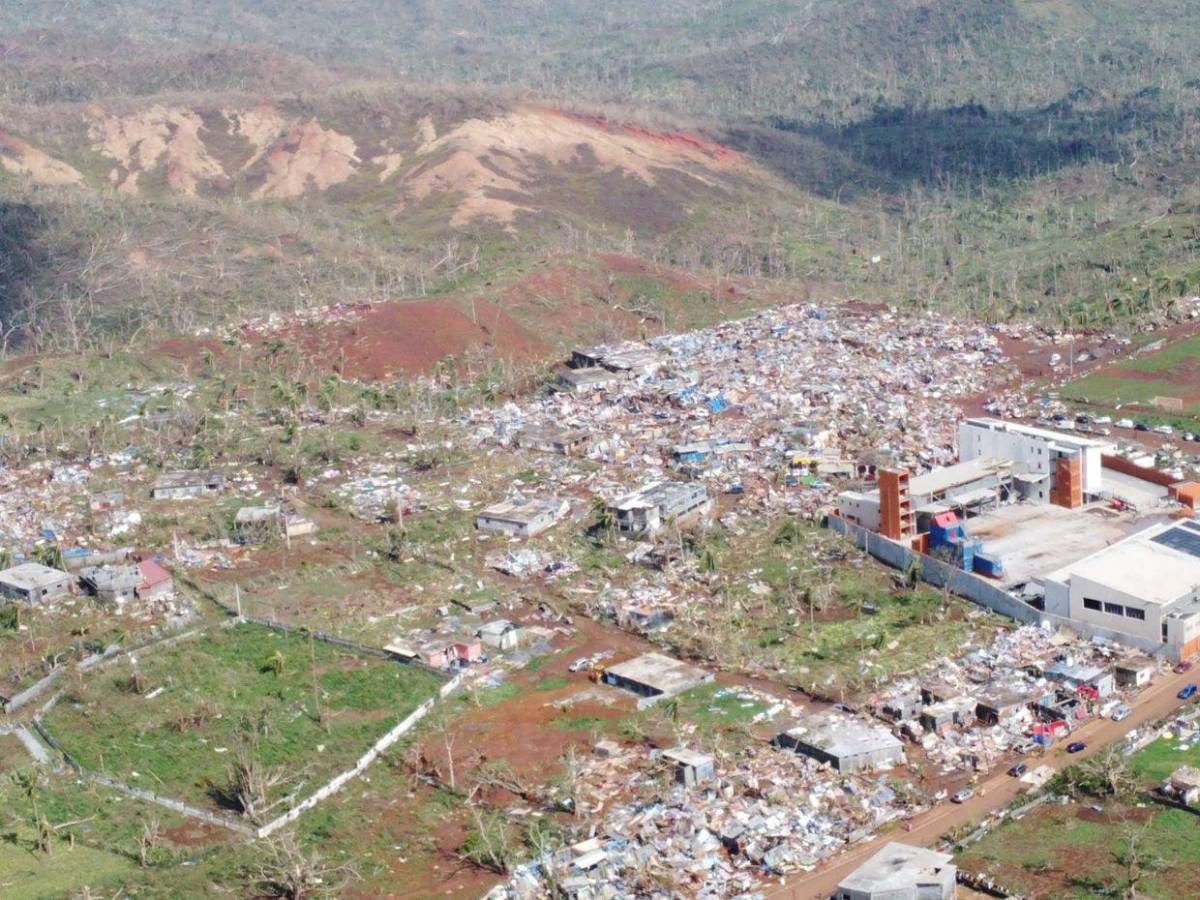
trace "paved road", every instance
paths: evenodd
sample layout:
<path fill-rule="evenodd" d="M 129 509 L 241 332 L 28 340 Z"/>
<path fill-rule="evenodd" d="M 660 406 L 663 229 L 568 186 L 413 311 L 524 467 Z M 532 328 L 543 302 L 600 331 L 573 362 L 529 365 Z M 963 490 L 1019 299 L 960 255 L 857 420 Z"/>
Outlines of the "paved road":
<path fill-rule="evenodd" d="M 822 868 L 798 877 L 793 876 L 766 895 L 773 900 L 829 900 L 839 883 L 886 843 L 895 840 L 922 846 L 934 845 L 948 830 L 965 823 L 980 820 L 988 813 L 1006 805 L 1027 786 L 1003 772 L 976 786 L 976 796 L 963 805 L 944 803 L 910 820 L 911 830 L 890 833 L 860 845 L 834 858 Z M 1178 691 L 1192 680 L 1200 680 L 1200 669 L 1186 674 L 1161 676 L 1138 699 L 1132 714 L 1122 722 L 1114 722 L 1109 719 L 1092 719 L 1074 730 L 1070 741 L 1083 740 L 1089 745 L 1079 754 L 1067 755 L 1064 748 L 1069 741 L 1059 741 L 1057 747 L 1043 755 L 1027 759 L 1032 769 L 1035 765 L 1048 765 L 1056 770 L 1087 757 L 1118 741 L 1134 728 L 1166 718 L 1185 704 L 1176 697 Z"/>

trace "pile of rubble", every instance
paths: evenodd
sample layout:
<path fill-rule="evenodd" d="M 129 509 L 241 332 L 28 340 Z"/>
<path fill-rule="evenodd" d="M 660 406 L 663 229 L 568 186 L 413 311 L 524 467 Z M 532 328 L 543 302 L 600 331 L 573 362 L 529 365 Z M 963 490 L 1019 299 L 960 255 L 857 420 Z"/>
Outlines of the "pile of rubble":
<path fill-rule="evenodd" d="M 733 759 L 715 763 L 710 756 L 680 749 L 663 753 L 642 748 L 623 749 L 604 741 L 579 776 L 577 795 L 580 811 L 603 810 L 588 839 L 519 868 L 495 897 L 528 898 L 549 896 L 552 882 L 572 896 L 603 897 L 635 896 L 724 898 L 761 896 L 762 878 L 808 870 L 849 844 L 866 838 L 886 823 L 921 811 L 900 795 L 889 776 L 840 776 L 808 758 L 767 748 L 750 747 Z"/>
<path fill-rule="evenodd" d="M 1000 380 L 1007 361 L 998 338 L 987 328 L 962 324 L 937 316 L 806 304 L 779 308 L 705 330 L 659 337 L 649 342 L 656 364 L 622 371 L 593 390 L 565 389 L 500 408 L 474 411 L 470 423 L 480 441 L 515 446 L 536 442 L 565 454 L 578 452 L 611 470 L 590 480 L 595 493 L 618 494 L 621 472 L 633 472 L 641 482 L 685 474 L 727 491 L 746 494 L 748 503 L 790 508 L 814 507 L 829 497 L 820 478 L 802 483 L 809 491 L 780 490 L 801 485 L 793 478 L 781 485 L 779 475 L 804 457 L 804 467 L 852 478 L 883 460 L 917 470 L 952 458 L 958 399 L 983 393 Z M 547 473 L 551 489 L 572 467 L 559 464 Z"/>

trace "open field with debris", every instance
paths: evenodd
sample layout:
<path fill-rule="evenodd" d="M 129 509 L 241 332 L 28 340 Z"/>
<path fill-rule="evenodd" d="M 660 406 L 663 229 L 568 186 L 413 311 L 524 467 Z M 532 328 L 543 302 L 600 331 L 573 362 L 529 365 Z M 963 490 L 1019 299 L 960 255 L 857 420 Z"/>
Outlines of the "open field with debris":
<path fill-rule="evenodd" d="M 266 769 L 281 774 L 256 815 L 279 814 L 350 765 L 379 737 L 435 692 L 441 681 L 431 673 L 390 661 L 348 654 L 322 642 L 287 636 L 254 625 L 240 625 L 184 640 L 167 648 L 143 650 L 72 685 L 44 721 L 47 729 L 85 771 L 98 772 L 189 803 L 241 812 L 231 773 L 248 752 Z"/>

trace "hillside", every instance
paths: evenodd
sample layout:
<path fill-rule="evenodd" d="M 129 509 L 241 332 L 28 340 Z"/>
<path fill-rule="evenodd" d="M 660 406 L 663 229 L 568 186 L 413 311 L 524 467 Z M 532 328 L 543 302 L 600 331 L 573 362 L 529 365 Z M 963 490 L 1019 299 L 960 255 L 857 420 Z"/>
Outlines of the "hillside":
<path fill-rule="evenodd" d="M 1200 13 L 1195 0 L 1156 0 L 1135 10 L 1117 2 L 937 0 L 729 4 L 695 0 L 663 7 L 640 0 L 614 0 L 600 12 L 580 2 L 422 3 L 192 4 L 181 10 L 134 0 L 82 0 L 69 6 L 27 0 L 0 9 L 0 218 L 6 261 L 0 272 L 0 321 L 13 342 L 74 347 L 146 330 L 187 331 L 261 311 L 429 294 L 492 301 L 532 263 L 595 267 L 597 253 L 615 253 L 700 277 L 768 278 L 778 290 L 940 306 L 991 320 L 1027 315 L 1078 328 L 1169 317 L 1177 299 L 1200 290 L 1197 239 L 1200 82 L 1188 74 Z M 639 305 L 668 289 L 658 280 Z"/>

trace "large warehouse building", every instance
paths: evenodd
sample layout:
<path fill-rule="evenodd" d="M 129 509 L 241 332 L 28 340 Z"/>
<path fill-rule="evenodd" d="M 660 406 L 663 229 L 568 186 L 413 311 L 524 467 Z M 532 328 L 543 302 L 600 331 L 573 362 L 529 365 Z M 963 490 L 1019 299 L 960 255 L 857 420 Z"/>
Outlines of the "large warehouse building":
<path fill-rule="evenodd" d="M 1174 659 L 1186 658 L 1200 651 L 1200 522 L 1188 520 L 1150 527 L 1044 577 L 1045 613 L 1090 626 L 1095 631 L 1149 649 L 1161 649 Z"/>

